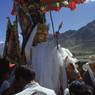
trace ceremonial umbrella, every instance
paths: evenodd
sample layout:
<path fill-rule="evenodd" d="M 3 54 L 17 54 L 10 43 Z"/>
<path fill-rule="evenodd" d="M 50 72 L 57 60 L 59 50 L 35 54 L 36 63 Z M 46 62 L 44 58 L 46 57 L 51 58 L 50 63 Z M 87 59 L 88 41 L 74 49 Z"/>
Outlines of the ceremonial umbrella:
<path fill-rule="evenodd" d="M 14 6 L 12 7 L 14 7 L 12 11 L 13 16 L 15 13 L 16 15 L 16 8 L 15 8 L 17 3 L 22 5 L 25 4 L 23 3 L 28 4 L 29 1 L 32 5 L 35 1 L 36 5 L 38 3 L 40 6 L 41 11 L 46 13 L 46 12 L 50 11 L 51 22 L 52 20 L 52 16 L 51 11 L 58 11 L 63 7 L 68 8 L 72 10 L 76 9 L 76 5 L 79 4 L 81 4 L 85 2 L 85 0 L 14 0 Z M 53 31 L 54 31 L 54 30 L 53 29 Z"/>
<path fill-rule="evenodd" d="M 72 9 L 70 10 L 74 10 L 75 9 L 77 4 L 81 4 L 84 3 L 85 0 L 40 0 L 40 1 L 42 5 L 42 10 L 46 12 L 50 10 L 52 10 L 59 11 L 62 7 L 66 7 Z"/>

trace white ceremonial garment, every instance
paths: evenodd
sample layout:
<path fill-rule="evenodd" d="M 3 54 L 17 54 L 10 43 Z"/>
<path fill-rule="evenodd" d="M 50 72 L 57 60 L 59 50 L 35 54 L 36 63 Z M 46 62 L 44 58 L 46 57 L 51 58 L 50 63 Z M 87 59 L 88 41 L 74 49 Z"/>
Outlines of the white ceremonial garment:
<path fill-rule="evenodd" d="M 28 61 L 31 65 L 32 63 L 32 70 L 33 68 L 36 73 L 37 77 L 37 81 L 43 86 L 54 90 L 58 93 L 60 90 L 60 85 L 62 86 L 63 92 L 66 87 L 67 89 L 67 82 L 66 69 L 65 69 L 66 67 L 64 61 L 68 55 L 71 58 L 73 56 L 71 52 L 68 49 L 64 48 L 62 48 L 59 44 L 58 46 L 58 50 L 57 48 L 56 41 L 54 40 L 40 43 L 35 46 L 32 46 L 32 45 L 33 43 L 34 42 L 30 40 L 32 39 L 33 41 L 33 39 L 32 34 L 34 33 L 31 33 L 30 37 L 28 41 L 25 49 L 25 53 L 27 57 L 26 56 L 27 60 L 27 63 Z M 28 50 L 32 47 L 32 54 L 32 58 L 30 61 L 28 58 L 29 54 L 30 56 L 30 51 Z M 36 26 L 33 31 L 32 32 L 35 32 L 36 30 Z"/>
<path fill-rule="evenodd" d="M 52 44 L 47 42 L 46 42 L 39 44 L 35 47 L 32 48 L 32 56 L 33 54 L 32 59 L 32 66 L 35 71 L 37 75 L 37 81 L 43 86 L 48 88 L 53 89 L 56 91 L 57 90 L 59 90 L 60 84 L 59 76 L 60 70 L 60 66 L 59 62 L 60 63 L 59 61 L 60 55 L 57 54 L 58 52 L 53 41 Z"/>
<path fill-rule="evenodd" d="M 14 95 L 32 95 L 34 93 L 38 92 L 38 94 L 37 95 L 56 95 L 55 92 L 53 90 L 40 86 L 38 83 L 35 83 L 31 85 L 29 84 L 29 86 L 26 89 Z M 36 95 L 36 94 L 35 95 Z"/>
<path fill-rule="evenodd" d="M 72 54 L 68 52 L 70 51 L 69 50 L 64 48 L 62 48 L 59 44 L 59 48 L 57 50 L 56 42 L 54 41 L 50 41 L 52 42 L 45 42 L 41 43 L 34 47 L 32 47 L 32 56 L 33 54 L 31 62 L 32 63 L 32 67 L 35 71 L 37 75 L 37 81 L 43 86 L 48 88 L 53 89 L 58 93 L 60 90 L 60 85 L 62 86 L 63 90 L 67 87 L 67 82 L 66 69 L 65 69 L 66 67 L 64 61 L 67 56 L 70 56 L 71 58 Z"/>

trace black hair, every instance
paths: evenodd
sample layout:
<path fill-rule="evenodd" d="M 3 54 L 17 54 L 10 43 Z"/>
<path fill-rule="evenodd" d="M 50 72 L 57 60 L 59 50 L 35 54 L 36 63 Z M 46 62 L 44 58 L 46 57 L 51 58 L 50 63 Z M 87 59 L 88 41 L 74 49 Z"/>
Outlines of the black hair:
<path fill-rule="evenodd" d="M 31 81 L 35 80 L 35 73 L 32 69 L 28 67 L 23 65 L 24 66 L 20 66 L 15 69 L 15 79 L 19 79 L 22 78 L 26 81 Z"/>
<path fill-rule="evenodd" d="M 93 95 L 93 88 L 85 84 L 85 82 L 81 80 L 82 81 L 77 80 L 75 81 L 74 81 L 70 84 L 69 88 L 71 95 L 72 95 L 72 93 L 75 95 Z"/>
<path fill-rule="evenodd" d="M 2 75 L 8 72 L 9 70 L 9 61 L 8 60 L 4 58 L 0 58 L 0 75 Z"/>

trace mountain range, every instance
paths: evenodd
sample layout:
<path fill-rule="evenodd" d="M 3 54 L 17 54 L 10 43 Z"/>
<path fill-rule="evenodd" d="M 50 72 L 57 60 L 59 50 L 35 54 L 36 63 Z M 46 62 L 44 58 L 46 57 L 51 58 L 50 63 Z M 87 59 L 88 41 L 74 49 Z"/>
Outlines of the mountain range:
<path fill-rule="evenodd" d="M 60 33 L 59 38 L 59 43 L 64 47 L 70 49 L 70 50 L 74 55 L 80 57 L 78 58 L 84 59 L 82 58 L 86 59 L 91 55 L 95 54 L 95 20 L 89 23 L 85 26 L 81 28 L 78 30 L 70 30 L 63 33 Z"/>
<path fill-rule="evenodd" d="M 77 30 L 70 30 L 63 33 L 62 32 L 60 33 L 58 38 L 59 42 L 60 43 L 62 47 L 68 48 L 74 55 L 80 59 L 89 59 L 87 58 L 91 55 L 94 55 L 95 53 L 95 20 L 89 23 L 85 26 Z M 0 43 L 0 54 L 2 55 L 4 47 L 4 43 Z M 52 36 L 50 33 L 49 40 L 51 40 L 53 36 Z"/>

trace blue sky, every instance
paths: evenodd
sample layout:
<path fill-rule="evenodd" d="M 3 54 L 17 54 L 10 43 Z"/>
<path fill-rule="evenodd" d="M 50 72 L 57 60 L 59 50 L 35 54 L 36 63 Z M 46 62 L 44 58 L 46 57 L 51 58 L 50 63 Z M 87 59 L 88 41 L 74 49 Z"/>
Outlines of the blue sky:
<path fill-rule="evenodd" d="M 80 5 L 77 6 L 76 10 L 72 11 L 66 8 L 62 8 L 59 12 L 52 12 L 53 18 L 54 23 L 55 31 L 57 30 L 60 23 L 63 22 L 63 26 L 61 30 L 59 31 L 62 32 L 63 32 L 71 29 L 76 30 L 90 22 L 94 20 L 95 20 L 95 2 L 90 2 L 88 3 L 87 3 Z M 5 40 L 6 26 L 6 20 L 7 22 L 6 18 L 8 15 L 11 19 L 12 21 L 14 18 L 15 17 L 11 16 L 12 2 L 12 0 L 2 0 L 0 3 L 0 42 Z M 50 18 L 49 13 L 46 13 L 47 23 L 50 24 L 50 30 L 48 30 L 52 32 L 51 26 L 51 22 Z"/>

